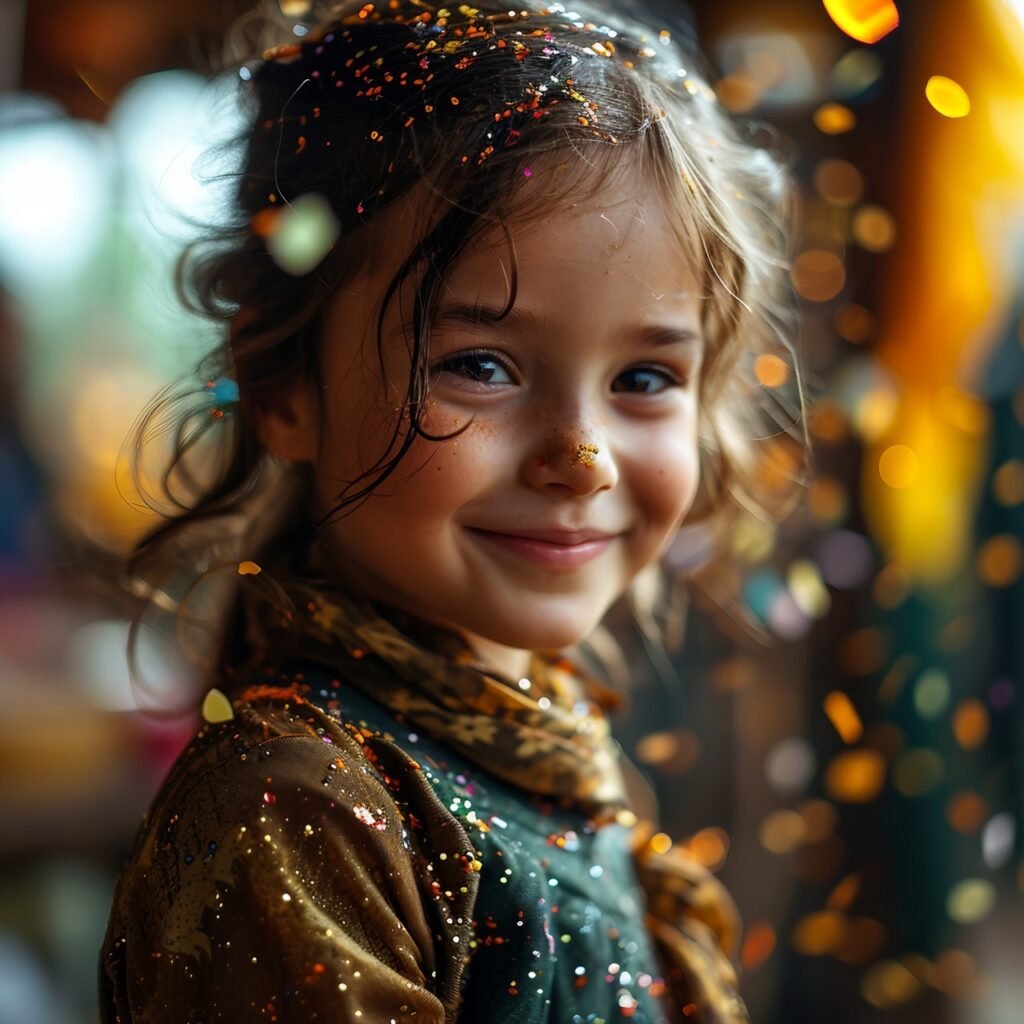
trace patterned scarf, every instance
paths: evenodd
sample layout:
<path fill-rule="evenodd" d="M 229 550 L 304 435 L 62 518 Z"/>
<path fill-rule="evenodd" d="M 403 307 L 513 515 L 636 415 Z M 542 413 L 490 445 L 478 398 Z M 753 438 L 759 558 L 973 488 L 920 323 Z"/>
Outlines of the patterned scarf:
<path fill-rule="evenodd" d="M 273 651 L 274 658 L 296 656 L 326 664 L 348 682 L 426 732 L 442 740 L 491 773 L 536 794 L 580 802 L 599 824 L 613 819 L 634 827 L 633 851 L 638 877 L 647 898 L 647 927 L 661 955 L 674 1002 L 687 1024 L 742 1024 L 750 1019 L 737 990 L 737 977 L 730 959 L 740 932 L 736 906 L 722 884 L 684 848 L 650 843 L 654 823 L 638 820 L 630 811 L 619 751 L 604 711 L 620 706 L 621 698 L 558 652 L 534 652 L 525 679 L 512 681 L 482 664 L 460 634 L 383 603 L 350 593 L 325 577 L 293 576 L 273 586 L 278 600 L 267 602 L 267 576 L 255 587 L 241 589 L 254 663 Z"/>

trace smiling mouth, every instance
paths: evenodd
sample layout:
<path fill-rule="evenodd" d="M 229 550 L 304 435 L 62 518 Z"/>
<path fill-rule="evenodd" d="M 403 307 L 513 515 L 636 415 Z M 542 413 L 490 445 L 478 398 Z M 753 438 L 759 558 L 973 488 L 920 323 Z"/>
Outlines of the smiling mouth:
<path fill-rule="evenodd" d="M 489 546 L 524 558 L 546 567 L 571 569 L 588 563 L 605 551 L 615 539 L 616 535 L 585 541 L 577 544 L 557 543 L 466 527 L 467 531 L 480 539 Z"/>

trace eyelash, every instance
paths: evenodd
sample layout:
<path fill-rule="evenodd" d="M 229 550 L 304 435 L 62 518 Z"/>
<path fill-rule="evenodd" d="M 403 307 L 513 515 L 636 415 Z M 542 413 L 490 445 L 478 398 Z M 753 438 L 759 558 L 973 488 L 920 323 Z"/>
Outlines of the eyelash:
<path fill-rule="evenodd" d="M 450 372 L 450 367 L 476 360 L 481 361 L 493 361 L 497 363 L 511 376 L 511 368 L 503 356 L 496 352 L 485 349 L 475 349 L 450 355 L 438 361 L 432 369 L 432 374 L 436 377 L 446 370 Z M 685 385 L 686 381 L 667 371 L 653 366 L 638 366 L 624 372 L 643 371 L 658 374 L 667 382 L 669 387 L 681 387 Z M 484 381 L 471 381 L 485 388 L 497 386 Z M 658 394 L 669 389 L 664 388 L 654 392 L 629 392 L 635 394 Z"/>

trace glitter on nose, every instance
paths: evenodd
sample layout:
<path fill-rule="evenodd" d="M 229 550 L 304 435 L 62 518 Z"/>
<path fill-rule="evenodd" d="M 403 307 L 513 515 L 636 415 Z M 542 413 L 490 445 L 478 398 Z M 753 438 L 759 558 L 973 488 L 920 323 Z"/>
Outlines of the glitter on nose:
<path fill-rule="evenodd" d="M 580 463 L 588 468 L 594 468 L 596 464 L 596 458 L 600 450 L 598 446 L 589 444 L 579 444 L 577 448 L 575 456 L 573 460 L 573 464 Z"/>

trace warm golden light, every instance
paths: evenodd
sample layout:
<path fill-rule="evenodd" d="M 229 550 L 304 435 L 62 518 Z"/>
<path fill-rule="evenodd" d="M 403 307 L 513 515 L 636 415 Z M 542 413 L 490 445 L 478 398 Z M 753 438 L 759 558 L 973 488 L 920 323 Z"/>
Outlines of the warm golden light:
<path fill-rule="evenodd" d="M 837 205 L 846 206 L 852 205 L 860 199 L 864 190 L 864 179 L 860 171 L 850 162 L 838 159 L 823 160 L 817 167 L 814 176 L 815 187 L 823 198 Z"/>
<path fill-rule="evenodd" d="M 865 803 L 874 800 L 879 794 L 884 783 L 886 767 L 884 760 L 877 751 L 865 749 L 840 752 L 828 766 L 825 778 L 825 789 L 833 799 L 848 803 Z"/>
<path fill-rule="evenodd" d="M 979 576 L 987 585 L 995 587 L 1005 587 L 1011 585 L 1020 577 L 1024 560 L 1024 549 L 1019 539 L 1011 534 L 1003 534 L 989 538 L 979 547 L 976 564 Z"/>
<path fill-rule="evenodd" d="M 872 45 L 899 26 L 899 14 L 895 4 L 890 0 L 823 0 L 825 9 L 839 29 L 857 41 Z"/>
<path fill-rule="evenodd" d="M 846 876 L 834 887 L 827 900 L 828 909 L 839 911 L 844 911 L 848 910 L 861 889 L 861 880 L 857 872 Z"/>
<path fill-rule="evenodd" d="M 922 984 L 907 967 L 896 961 L 884 960 L 878 962 L 869 969 L 862 980 L 861 991 L 865 1000 L 877 1008 L 888 1009 L 904 1004 L 916 996 L 922 990 Z"/>
<path fill-rule="evenodd" d="M 992 488 L 993 496 L 999 504 L 1009 507 L 1024 503 L 1024 462 L 1020 459 L 1011 459 L 1000 466 L 993 475 Z"/>
<path fill-rule="evenodd" d="M 918 460 L 913 450 L 904 445 L 893 445 L 882 452 L 878 464 L 879 473 L 883 481 L 890 487 L 897 489 L 905 488 L 911 485 L 917 477 L 918 471 Z"/>
<path fill-rule="evenodd" d="M 863 306 L 855 303 L 844 307 L 835 314 L 833 325 L 838 335 L 853 344 L 863 344 L 869 340 L 875 327 L 875 318 L 871 312 Z"/>
<path fill-rule="evenodd" d="M 967 835 L 976 833 L 984 823 L 988 815 L 988 806 L 985 800 L 976 793 L 969 791 L 962 791 L 952 797 L 946 807 L 946 818 L 951 827 L 957 832 Z"/>
<path fill-rule="evenodd" d="M 966 92 L 961 85 L 948 77 L 937 75 L 929 78 L 925 88 L 925 95 L 932 107 L 942 115 L 949 118 L 960 118 L 966 116 L 970 110 L 970 100 Z"/>
<path fill-rule="evenodd" d="M 787 380 L 789 376 L 789 367 L 778 357 L 771 354 L 764 354 L 757 357 L 754 366 L 754 373 L 759 383 L 766 387 L 775 388 L 781 387 Z"/>
<path fill-rule="evenodd" d="M 772 853 L 783 854 L 791 852 L 804 839 L 806 832 L 806 825 L 803 817 L 795 811 L 781 810 L 769 814 L 761 824 L 759 835 L 762 845 Z"/>
<path fill-rule="evenodd" d="M 824 712 L 844 742 L 851 744 L 857 742 L 863 734 L 863 726 L 860 718 L 848 695 L 840 691 L 833 691 L 827 695 L 824 701 Z"/>
<path fill-rule="evenodd" d="M 959 745 L 966 750 L 976 750 L 986 739 L 989 731 L 990 721 L 988 711 L 984 704 L 976 698 L 967 698 L 958 705 L 953 714 L 952 725 L 954 735 Z"/>
<path fill-rule="evenodd" d="M 815 519 L 824 524 L 837 523 L 845 517 L 848 507 L 847 493 L 841 481 L 833 478 L 819 477 L 812 482 L 809 489 L 808 502 L 810 510 Z"/>
<path fill-rule="evenodd" d="M 833 135 L 845 133 L 853 129 L 856 124 L 856 118 L 854 114 L 849 108 L 837 103 L 830 102 L 822 105 L 814 112 L 813 119 L 816 127 L 825 134 Z"/>
<path fill-rule="evenodd" d="M 803 252 L 798 256 L 791 271 L 791 278 L 798 293 L 807 300 L 817 302 L 825 302 L 839 294 L 845 284 L 846 274 L 842 261 L 836 254 L 823 249 L 811 249 Z"/>
<path fill-rule="evenodd" d="M 841 943 L 845 935 L 847 924 L 843 915 L 835 911 L 826 910 L 807 915 L 797 922 L 792 935 L 793 946 L 796 951 L 805 955 L 823 955 L 833 952 Z"/>
<path fill-rule="evenodd" d="M 776 943 L 776 936 L 774 928 L 768 922 L 759 922 L 751 925 L 746 934 L 740 953 L 740 963 L 746 969 L 753 969 L 765 962 L 774 950 Z"/>
<path fill-rule="evenodd" d="M 722 77 L 715 87 L 715 91 L 722 105 L 732 112 L 737 113 L 743 113 L 756 107 L 760 99 L 761 90 L 756 81 L 747 75 L 733 74 Z"/>
<path fill-rule="evenodd" d="M 893 246 L 896 236 L 895 221 L 887 211 L 877 205 L 865 205 L 855 213 L 852 225 L 852 232 L 855 239 L 861 247 L 872 252 L 885 252 Z"/>
<path fill-rule="evenodd" d="M 696 858 L 705 866 L 712 870 L 717 870 L 724 862 L 727 856 L 729 848 L 729 837 L 721 828 L 706 828 L 695 834 L 685 845 Z"/>

